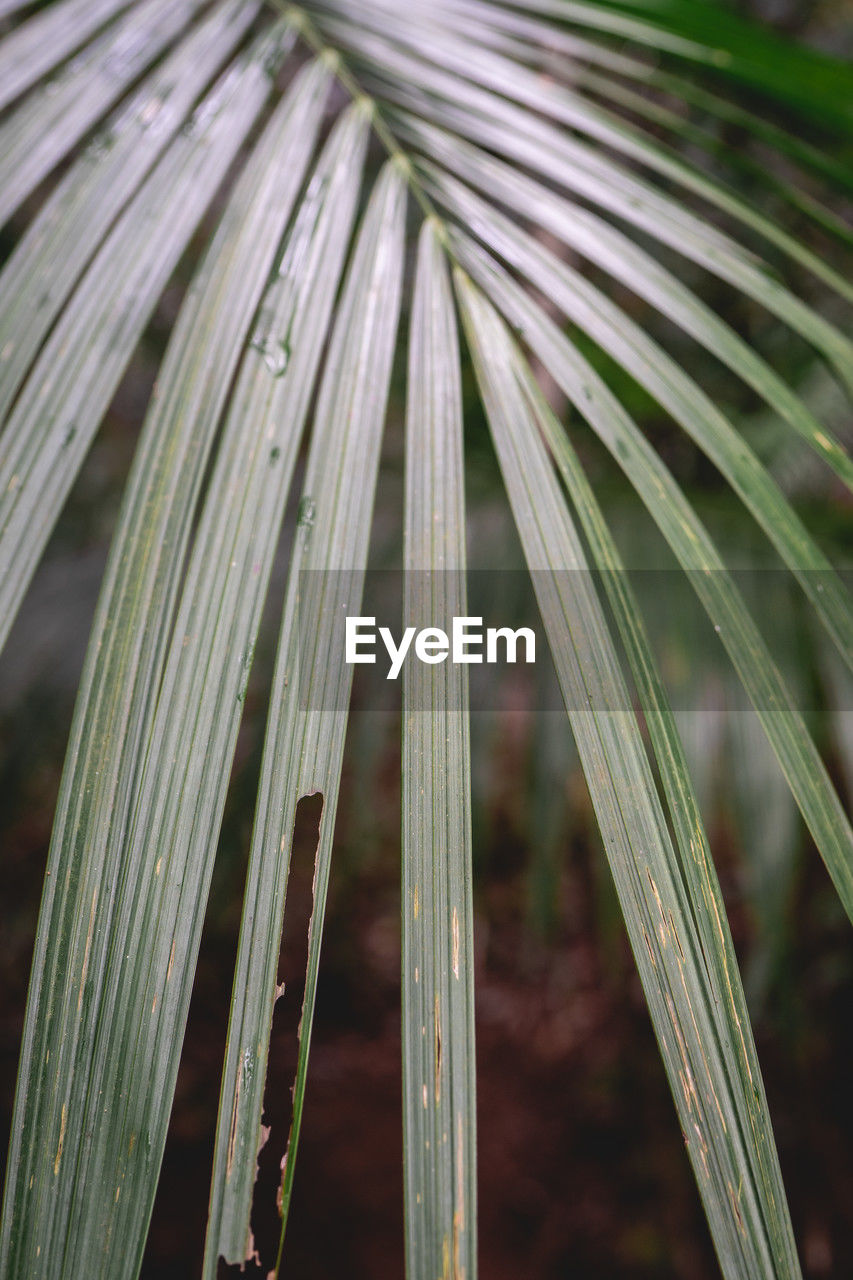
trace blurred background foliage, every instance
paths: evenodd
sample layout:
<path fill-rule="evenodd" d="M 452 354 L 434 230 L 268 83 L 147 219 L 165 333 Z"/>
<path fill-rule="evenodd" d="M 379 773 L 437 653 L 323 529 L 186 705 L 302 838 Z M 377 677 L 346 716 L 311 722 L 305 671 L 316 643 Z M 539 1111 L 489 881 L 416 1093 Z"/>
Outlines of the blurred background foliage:
<path fill-rule="evenodd" d="M 472 722 L 481 1271 L 488 1280 L 715 1276 L 716 1266 L 565 715 L 549 709 L 536 677 L 520 668 L 502 683 L 493 709 L 475 711 Z M 692 766 L 744 974 L 804 1273 L 814 1278 L 853 1276 L 853 1104 L 848 1067 L 853 1055 L 853 952 L 848 924 L 762 733 L 722 662 L 700 662 L 711 651 L 706 620 L 656 606 L 647 613 Z M 289 1266 L 301 1278 L 400 1276 L 403 1268 L 399 998 L 399 693 L 393 689 L 383 710 L 357 675 L 338 823 L 298 1179 L 288 1239 Z M 0 922 L 0 1140 L 5 1147 L 37 910 L 59 778 L 85 645 L 121 493 L 159 360 L 214 208 L 164 294 L 61 517 L 0 663 L 0 836 L 5 870 Z M 245 704 L 176 1098 L 144 1274 L 160 1279 L 198 1274 L 226 1021 L 266 707 L 294 510 L 289 513 Z M 797 439 L 778 425 L 722 368 L 634 297 L 618 300 L 672 350 L 744 431 L 839 569 L 853 564 L 851 505 Z M 771 608 L 766 595 L 756 611 L 772 649 L 793 680 L 842 796 L 853 792 L 853 695 L 792 591 Z M 777 564 L 725 482 L 648 396 L 582 336 L 573 334 L 657 448 L 737 567 L 771 569 Z M 470 370 L 465 372 L 469 561 L 473 568 L 523 564 Z M 704 297 L 773 362 L 850 448 L 853 443 L 852 411 L 802 343 L 721 285 L 711 297 L 704 278 Z M 312 873 L 311 850 L 295 850 L 282 961 L 288 991 L 276 1010 L 269 1077 L 278 1083 L 293 1078 Z M 629 567 L 668 570 L 668 552 L 604 449 L 576 424 L 573 436 Z M 696 109 L 690 118 L 706 140 L 692 157 L 787 221 L 819 251 L 829 242 L 767 194 L 761 145 Z M 853 52 L 853 25 L 847 0 L 743 0 L 733 7 L 839 55 Z M 399 370 L 389 412 L 372 552 L 376 568 L 401 562 L 403 370 Z M 289 1123 L 289 1089 L 280 1083 L 266 1095 L 274 1132 Z M 44 194 L 32 199 L 0 239 L 3 257 Z M 275 1187 L 278 1162 L 271 1153 L 260 1177 Z M 819 285 L 798 282 L 820 306 Z M 325 1230 L 331 1203 L 336 1229 Z"/>

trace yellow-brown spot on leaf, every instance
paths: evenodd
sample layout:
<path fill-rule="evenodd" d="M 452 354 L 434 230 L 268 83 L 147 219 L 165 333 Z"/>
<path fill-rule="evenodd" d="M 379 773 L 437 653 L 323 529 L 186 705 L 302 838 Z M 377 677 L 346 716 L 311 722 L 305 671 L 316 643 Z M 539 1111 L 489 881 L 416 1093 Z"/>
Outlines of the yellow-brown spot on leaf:
<path fill-rule="evenodd" d="M 647 877 L 659 911 L 662 920 L 665 925 L 666 919 L 659 892 L 656 884 L 649 869 L 647 867 Z"/>
<path fill-rule="evenodd" d="M 674 939 L 682 962 L 685 962 L 685 956 L 680 941 L 678 931 L 673 918 L 672 911 L 669 915 L 672 935 Z"/>
<path fill-rule="evenodd" d="M 94 922 L 98 891 L 97 886 L 93 892 L 88 929 L 85 946 L 78 997 L 77 1007 L 79 1012 L 81 1007 L 85 984 L 88 971 L 89 960 L 94 927 Z"/>
<path fill-rule="evenodd" d="M 461 1235 L 465 1226 L 464 1163 L 464 1135 L 462 1114 L 457 1114 L 456 1147 L 456 1206 L 453 1218 L 453 1280 L 465 1280 L 466 1271 L 461 1259 Z"/>
<path fill-rule="evenodd" d="M 435 998 L 434 1021 L 434 1057 L 435 1079 L 435 1098 L 437 1105 L 440 1101 L 441 1089 L 442 1046 L 440 1004 L 438 994 Z"/>
<path fill-rule="evenodd" d="M 233 1103 L 226 1166 L 226 1179 L 230 1179 L 236 1141 L 238 1111 L 242 1080 L 242 1070 L 237 1073 L 237 1079 Z"/>
<path fill-rule="evenodd" d="M 58 1175 L 63 1148 L 67 1121 L 67 1106 L 64 1102 L 61 1109 L 60 1135 L 59 1136 L 58 1146 L 54 1163 L 54 1176 Z"/>
<path fill-rule="evenodd" d="M 727 1188 L 740 1233 L 744 1235 L 746 1234 L 745 1226 L 738 1202 L 739 1196 L 735 1194 L 734 1189 L 729 1182 Z"/>

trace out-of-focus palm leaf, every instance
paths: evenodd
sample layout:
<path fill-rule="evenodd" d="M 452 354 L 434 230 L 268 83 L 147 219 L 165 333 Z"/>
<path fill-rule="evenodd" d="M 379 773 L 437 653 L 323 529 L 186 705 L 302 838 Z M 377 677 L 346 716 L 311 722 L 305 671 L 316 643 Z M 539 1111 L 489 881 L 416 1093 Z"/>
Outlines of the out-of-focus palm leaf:
<path fill-rule="evenodd" d="M 513 0 L 516 7 L 560 20 L 584 29 L 613 34 L 715 70 L 768 92 L 771 96 L 850 134 L 853 129 L 853 72 L 849 65 L 807 48 L 798 48 L 778 39 L 713 0 L 605 0 L 599 3 L 577 3 L 560 0 Z"/>
<path fill-rule="evenodd" d="M 5 222 L 37 185 L 102 115 L 113 100 L 118 100 L 150 63 L 154 61 L 201 7 L 201 0 L 186 0 L 176 5 L 173 0 L 149 0 L 148 4 L 128 14 L 48 84 L 29 97 L 0 129 L 0 222 Z M 149 125 L 154 125 L 157 112 L 150 109 Z M 109 146 L 108 138 L 101 145 Z"/>

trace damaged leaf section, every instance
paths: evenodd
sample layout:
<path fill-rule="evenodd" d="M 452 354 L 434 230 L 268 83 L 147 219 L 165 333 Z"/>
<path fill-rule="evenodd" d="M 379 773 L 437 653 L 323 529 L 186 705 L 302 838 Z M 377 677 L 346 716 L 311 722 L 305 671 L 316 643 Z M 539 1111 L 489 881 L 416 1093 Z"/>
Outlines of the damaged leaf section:
<path fill-rule="evenodd" d="M 302 1111 L 351 682 L 351 667 L 329 672 L 328 655 L 341 612 L 359 613 L 401 290 L 406 197 L 404 177 L 389 163 L 377 179 L 360 228 L 338 308 L 317 403 L 302 492 L 311 499 L 311 536 L 295 538 L 274 676 L 245 896 L 217 1133 L 204 1276 L 215 1277 L 219 1257 L 242 1264 L 247 1251 L 267 1057 L 297 805 L 301 797 L 320 793 L 325 801 L 319 827 L 305 984 L 294 1085 L 291 1132 L 282 1174 L 280 1252 L 289 1206 Z M 319 226 L 347 214 L 336 236 L 328 235 L 314 285 L 326 279 L 332 250 L 342 262 L 357 197 L 366 119 L 363 109 L 355 105 L 345 118 L 363 144 L 353 166 L 351 142 L 334 130 L 317 170 L 325 163 L 328 180 L 305 199 Z M 257 1055 L 254 1077 L 237 1091 L 237 1081 L 246 1047 Z M 271 381 L 278 386 L 293 377 L 299 354 L 293 350 L 285 377 Z"/>
<path fill-rule="evenodd" d="M 239 1263 L 250 1253 L 250 1216 L 260 1138 L 267 1051 L 275 1003 L 283 992 L 277 978 L 290 845 L 298 796 L 320 790 L 313 782 L 289 794 L 285 813 L 285 781 L 272 754 L 281 750 L 277 739 L 265 755 L 249 875 L 258 897 L 253 948 L 240 947 L 235 978 L 235 1012 L 231 1024 L 220 1101 L 204 1268 L 205 1277 L 215 1275 L 219 1255 Z M 259 311 L 271 328 L 294 335 L 287 372 L 274 380 L 250 348 L 233 407 L 234 416 L 262 422 L 257 435 L 267 446 L 257 456 L 278 450 L 275 472 L 290 473 L 314 386 L 355 215 L 366 143 L 366 123 L 361 112 L 354 108 L 344 113 L 332 131 L 314 169 L 284 245 L 282 264 L 297 259 L 301 270 L 275 271 Z M 294 714 L 288 695 L 290 660 L 285 652 L 273 704 L 285 715 Z M 269 788 L 276 786 L 276 805 L 270 805 Z M 274 845 L 264 843 L 274 827 Z M 291 424 L 286 436 L 281 424 Z M 281 761 L 290 767 L 289 753 Z"/>
<path fill-rule="evenodd" d="M 291 844 L 290 863 L 270 1037 L 263 1104 L 251 1214 L 251 1230 L 246 1243 L 245 1262 L 260 1265 L 265 1275 L 273 1269 L 279 1242 L 281 1221 L 281 1184 L 292 1133 L 292 1089 L 284 1088 L 284 1082 L 295 1078 L 308 954 L 308 939 L 313 911 L 316 864 L 324 801 L 321 793 L 301 797 L 297 805 Z M 248 1047 L 243 1050 L 242 1069 L 237 1075 L 226 1174 L 230 1178 L 234 1160 L 240 1099 L 244 1085 L 250 1082 L 256 1068 L 256 1054 Z"/>

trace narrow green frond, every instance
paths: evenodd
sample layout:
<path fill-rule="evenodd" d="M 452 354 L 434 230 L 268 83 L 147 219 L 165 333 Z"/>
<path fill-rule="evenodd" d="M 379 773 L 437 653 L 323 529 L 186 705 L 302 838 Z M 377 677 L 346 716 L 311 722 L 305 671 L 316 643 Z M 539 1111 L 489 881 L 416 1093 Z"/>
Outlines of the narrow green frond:
<path fill-rule="evenodd" d="M 313 383 L 355 216 L 367 135 L 367 121 L 356 107 L 338 125 L 319 160 L 289 236 L 278 274 L 261 309 L 260 327 L 253 343 L 260 363 L 253 371 L 249 365 L 232 404 L 231 415 L 238 424 L 251 398 L 269 401 L 262 418 L 276 436 L 276 422 L 288 425 L 288 451 L 282 452 L 278 443 L 270 446 L 269 466 L 291 469 L 307 408 L 303 394 Z M 245 1248 L 255 1171 L 255 1148 L 246 1145 L 244 1129 L 223 1112 L 217 1132 L 206 1249 L 208 1274 L 215 1275 L 218 1256 L 241 1252 Z M 258 1110 L 262 1104 L 267 1048 L 260 1054 L 226 1059 L 221 1099 L 231 1098 L 238 1079 L 244 1114 L 254 1122 L 252 1091 L 259 1088 Z M 247 985 L 245 1000 L 264 1007 L 261 992 Z M 257 1144 L 257 1133 L 252 1128 L 251 1141 Z M 263 364 L 276 381 L 262 372 Z"/>
<path fill-rule="evenodd" d="M 277 657 L 245 894 L 219 1113 L 205 1276 L 215 1278 L 219 1256 L 240 1264 L 253 1255 L 250 1217 L 255 1159 L 262 1142 L 262 1107 L 292 838 L 298 800 L 320 793 L 323 802 L 315 861 L 314 892 L 291 1129 L 282 1169 L 282 1243 L 286 1226 L 301 1121 L 352 671 L 342 660 L 342 617 L 359 611 L 402 283 L 405 183 L 396 165 L 388 164 L 378 180 L 360 230 L 334 326 L 315 417 Z"/>
<path fill-rule="evenodd" d="M 6 221 L 43 179 L 169 45 L 202 7 L 202 0 L 146 0 L 110 28 L 106 34 L 85 49 L 47 84 L 35 90 L 0 127 L 0 224 Z"/>
<path fill-rule="evenodd" d="M 228 652 L 231 618 L 220 613 L 219 561 L 192 561 L 179 622 L 191 614 L 200 631 L 167 649 L 196 500 L 224 402 L 322 119 L 329 73 L 311 65 L 273 116 L 243 173 L 176 325 L 131 475 L 91 637 L 59 801 L 32 977 L 4 1204 L 2 1271 L 32 1276 L 134 1277 L 138 1271 L 163 1151 L 217 831 L 248 662 L 245 651 Z M 244 587 L 257 613 L 262 583 L 243 571 Z M 262 445 L 251 478 L 268 475 L 270 457 Z"/>
<path fill-rule="evenodd" d="M 573 0 L 512 0 L 513 6 L 569 24 L 628 39 L 635 44 L 668 53 L 733 80 L 757 88 L 779 103 L 787 103 L 801 114 L 850 135 L 853 130 L 853 71 L 849 64 L 816 50 L 785 40 L 719 4 L 696 0 L 600 0 L 596 3 L 578 3 Z"/>
<path fill-rule="evenodd" d="M 736 101 L 722 96 L 679 74 L 663 69 L 658 63 L 631 55 L 624 47 L 618 50 L 550 22 L 483 0 L 456 0 L 444 10 L 443 19 L 455 30 L 522 63 L 556 71 L 561 77 L 568 72 L 571 82 L 609 102 L 621 105 L 632 104 L 641 115 L 648 111 L 650 120 L 655 118 L 656 101 L 628 86 L 641 86 L 666 94 L 670 99 L 694 107 L 713 120 L 730 123 L 807 169 L 828 179 L 841 189 L 853 189 L 853 173 L 831 152 L 806 141 Z"/>
<path fill-rule="evenodd" d="M 402 935 L 404 1134 L 407 1272 L 411 1280 L 443 1274 L 476 1278 L 476 1125 L 471 872 L 470 769 L 467 667 L 450 664 L 405 663 L 403 689 Z M 457 331 L 447 270 L 434 228 L 426 222 L 421 233 L 411 323 L 407 409 L 404 627 L 441 627 L 451 635 L 453 618 L 467 615 L 464 580 L 465 548 L 461 396 Z"/>
<path fill-rule="evenodd" d="M 714 119 L 746 131 L 780 154 L 794 160 L 797 164 L 829 181 L 835 189 L 853 191 L 853 172 L 833 150 L 831 141 L 825 142 L 820 148 L 753 111 L 745 108 L 739 103 L 707 90 L 683 76 L 674 75 L 659 68 L 647 67 L 642 79 L 652 87 L 690 105 Z"/>
<path fill-rule="evenodd" d="M 645 630 L 643 616 L 598 503 L 567 435 L 548 407 L 527 364 L 516 351 L 517 374 L 583 528 L 595 568 L 600 572 L 636 685 L 676 839 L 675 850 L 689 900 L 691 917 L 701 943 L 701 954 L 719 1020 L 717 1030 L 753 1176 L 764 1197 L 766 1218 L 774 1257 L 783 1258 L 791 1274 L 797 1274 L 798 1263 L 761 1072 L 723 898 L 677 727 Z M 778 771 L 789 802 L 791 794 Z"/>
<path fill-rule="evenodd" d="M 493 95 L 485 94 L 475 110 L 473 103 L 452 102 L 418 94 L 407 87 L 388 91 L 407 106 L 403 121 L 405 136 L 429 151 L 429 136 L 420 118 L 427 117 L 526 168 L 532 169 L 550 182 L 590 201 L 664 244 L 747 295 L 805 339 L 828 359 L 847 388 L 853 388 L 853 345 L 847 337 L 774 278 L 766 266 L 729 237 L 620 166 L 525 111 Z M 840 292 L 851 293 L 850 285 L 841 281 Z"/>
<path fill-rule="evenodd" d="M 2 423 L 36 354 L 79 277 L 115 219 L 177 133 L 203 89 L 245 35 L 260 6 L 240 0 L 224 0 L 105 123 L 89 148 L 74 162 L 18 242 L 0 274 L 0 419 Z"/>
<path fill-rule="evenodd" d="M 131 6 L 132 0 L 62 0 L 23 23 L 0 43 L 0 110 L 79 48 L 102 27 Z"/>
<path fill-rule="evenodd" d="M 333 36 L 394 84 L 419 85 L 426 94 L 462 104 L 475 85 L 494 97 L 536 112 L 650 170 L 656 177 L 690 191 L 757 233 L 853 302 L 851 283 L 776 223 L 665 148 L 653 138 L 576 91 L 542 77 L 509 58 L 492 53 L 481 42 L 473 58 L 470 47 L 461 47 L 452 29 L 437 22 L 431 8 L 428 14 L 400 10 L 382 0 L 371 0 L 357 29 L 349 22 L 340 21 L 327 24 Z M 475 110 L 486 110 L 486 101 L 476 91 L 470 101 Z M 630 176 L 621 165 L 614 171 L 614 181 Z M 578 154 L 590 155 L 588 148 Z"/>
<path fill-rule="evenodd" d="M 688 145 L 698 148 L 738 176 L 744 175 L 750 183 L 781 199 L 848 247 L 853 247 L 853 229 L 847 221 L 805 188 L 802 174 L 796 173 L 782 179 L 765 160 L 753 157 L 748 148 L 731 144 L 721 137 L 718 125 L 696 125 L 685 113 L 663 105 L 645 92 L 619 84 L 611 77 L 583 70 L 577 77 L 577 86 L 612 107 L 617 107 L 666 135 L 665 146 L 667 154 L 678 155 L 674 148 Z M 807 165 L 831 180 L 841 190 L 851 183 L 846 168 L 832 159 L 797 146 L 795 139 L 779 130 L 774 131 L 745 111 L 741 113 L 740 128 L 761 138 L 764 148 L 777 152 L 775 160 L 811 161 Z M 753 227 L 790 256 L 813 271 L 818 260 L 778 223 L 756 213 L 755 205 L 746 205 L 738 199 L 730 205 L 733 215 Z M 722 190 L 721 209 L 728 208 L 734 190 L 720 179 L 712 185 Z M 696 191 L 701 194 L 706 180 L 700 177 Z M 719 203 L 712 194 L 707 195 L 711 204 Z"/>
<path fill-rule="evenodd" d="M 492 266 L 481 277 L 482 286 L 597 434 L 626 474 L 683 567 L 731 659 L 768 736 L 848 915 L 853 919 L 853 831 L 806 726 L 763 639 L 710 536 L 670 472 L 633 421 L 588 362 L 521 288 Z"/>
<path fill-rule="evenodd" d="M 642 297 L 725 364 L 772 407 L 840 477 L 853 490 L 853 462 L 847 452 L 775 371 L 734 331 L 672 273 L 606 221 L 483 152 L 437 131 L 430 131 L 430 150 L 494 201 L 507 206 L 522 217 L 535 207 L 538 226 L 550 231 L 563 242 Z M 468 189 L 426 160 L 417 165 L 432 193 L 462 220 L 462 225 L 476 231 L 481 221 L 481 209 L 491 219 L 501 217 L 490 205 L 475 200 Z"/>
<path fill-rule="evenodd" d="M 518 528 L 635 957 L 722 1269 L 727 1278 L 800 1276 L 780 1184 L 770 1197 L 752 1159 L 754 1136 L 745 1126 L 742 1080 L 732 1083 L 727 1055 L 730 1035 L 718 1007 L 703 947 L 616 654 L 582 552 L 528 400 L 518 384 L 510 338 L 494 310 L 460 273 L 457 282 L 479 381 L 501 469 Z"/>
<path fill-rule="evenodd" d="M 466 208 L 466 225 L 473 226 L 489 247 L 510 262 L 572 322 L 580 327 L 662 405 L 707 455 L 731 485 L 798 580 L 848 665 L 853 669 L 853 612 L 850 597 L 837 574 L 777 485 L 745 441 L 701 389 L 659 345 L 645 335 L 642 329 L 580 274 L 482 202 L 475 199 L 461 202 Z M 491 259 L 461 233 L 453 232 L 453 242 L 464 265 L 480 278 L 491 270 Z"/>
<path fill-rule="evenodd" d="M 197 109 L 190 129 L 175 140 L 122 215 L 79 284 L 43 348 L 0 436 L 0 643 L 4 642 L 30 579 L 69 490 L 150 315 L 179 258 L 270 93 L 267 63 L 276 46 L 276 38 L 262 37 L 247 56 L 231 67 Z"/>

